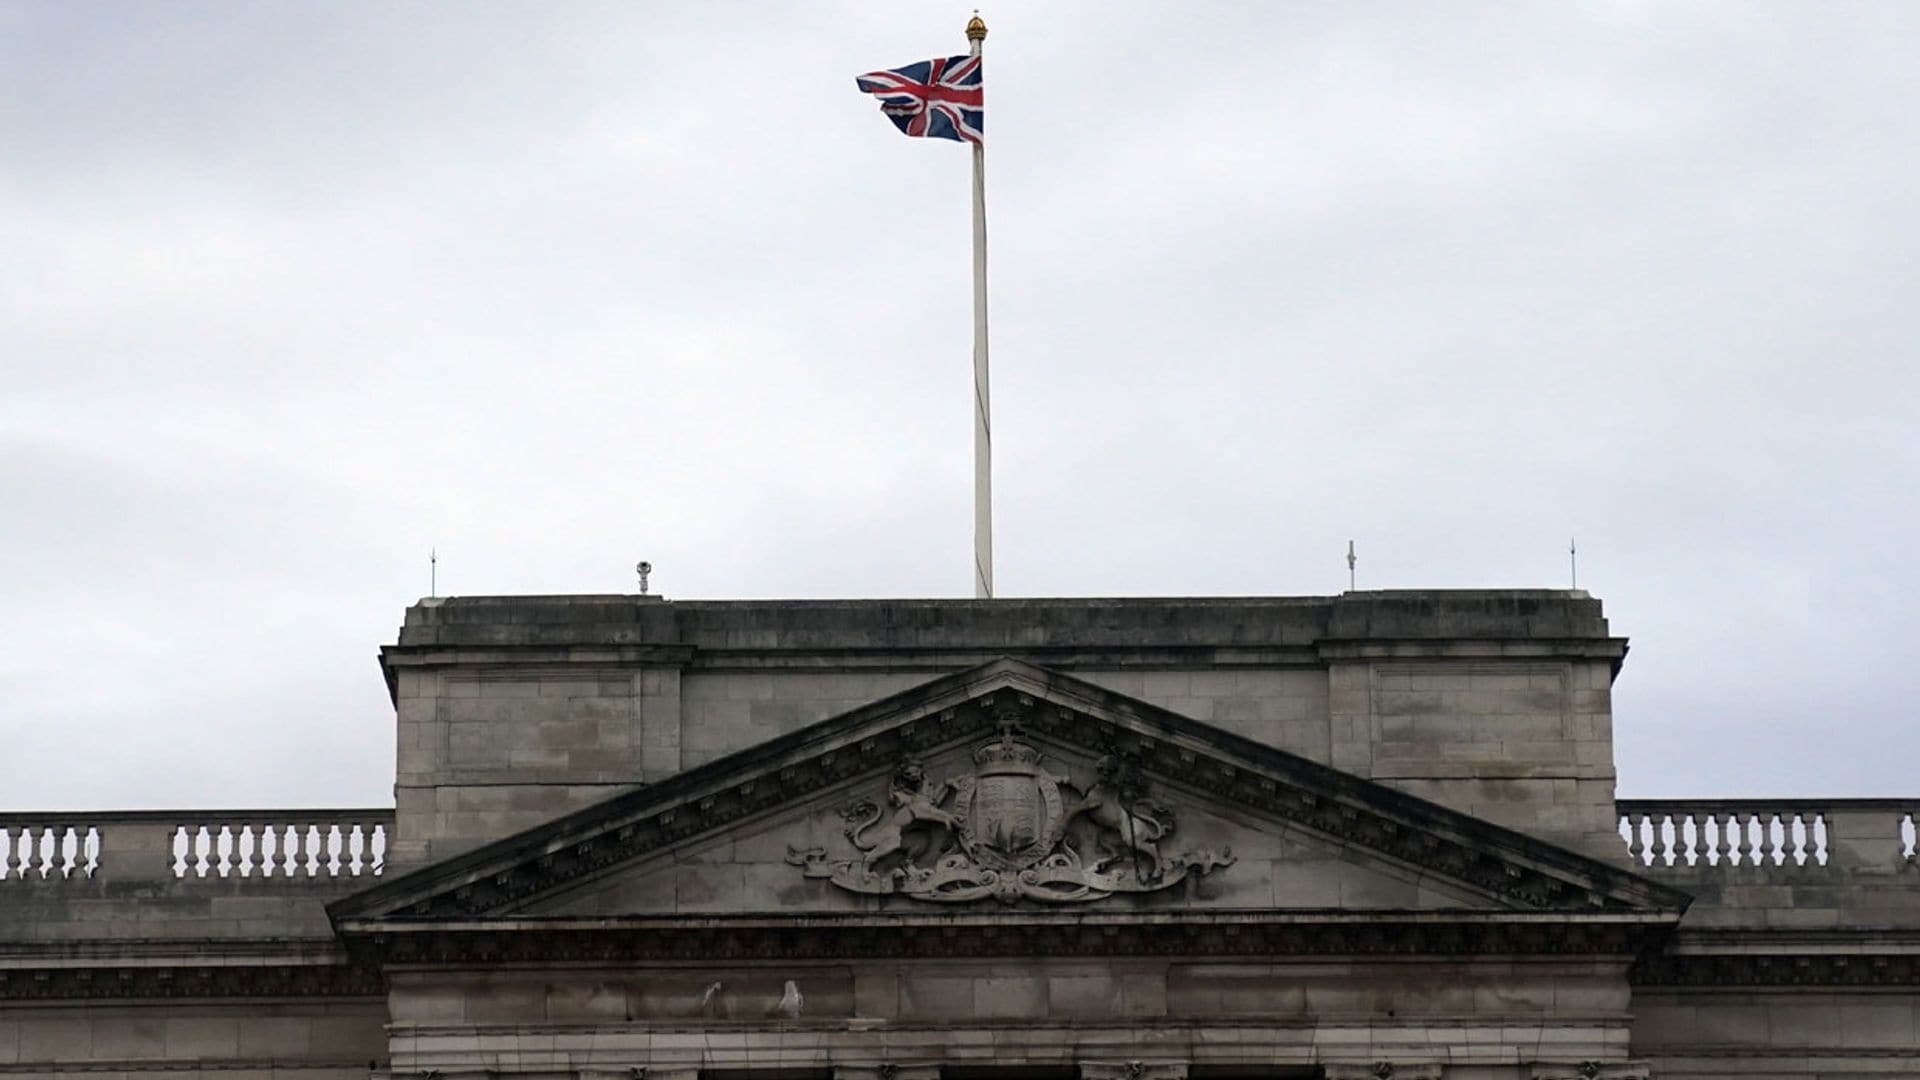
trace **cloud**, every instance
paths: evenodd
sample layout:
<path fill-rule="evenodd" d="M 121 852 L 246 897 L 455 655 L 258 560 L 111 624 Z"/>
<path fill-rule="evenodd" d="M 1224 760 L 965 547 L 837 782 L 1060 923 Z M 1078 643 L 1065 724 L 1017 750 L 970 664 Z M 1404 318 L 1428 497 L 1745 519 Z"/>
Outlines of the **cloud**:
<path fill-rule="evenodd" d="M 119 12 L 27 5 L 0 12 L 0 381 L 0 583 L 14 800 L 22 806 L 384 802 L 393 735 L 372 655 L 426 585 L 426 551 L 439 549 L 443 592 L 624 591 L 641 556 L 673 596 L 963 595 L 970 585 L 967 173 L 960 148 L 903 141 L 850 86 L 854 73 L 963 45 L 951 11 L 932 4 L 745 9 L 469 6 L 459 17 L 361 3 L 297 11 L 179 4 Z M 1915 452 L 1913 139 L 1915 16 L 1901 7 L 1785 10 L 1754 21 L 1733 7 L 1394 11 L 1205 5 L 1030 6 L 995 17 L 988 47 L 999 583 L 1013 596 L 1331 592 L 1345 586 L 1345 541 L 1359 541 L 1362 586 L 1562 585 L 1568 536 L 1579 535 L 1582 575 L 1635 644 L 1616 696 L 1622 789 L 1633 794 L 1874 794 L 1905 790 L 1915 676 L 1906 660 Z"/>

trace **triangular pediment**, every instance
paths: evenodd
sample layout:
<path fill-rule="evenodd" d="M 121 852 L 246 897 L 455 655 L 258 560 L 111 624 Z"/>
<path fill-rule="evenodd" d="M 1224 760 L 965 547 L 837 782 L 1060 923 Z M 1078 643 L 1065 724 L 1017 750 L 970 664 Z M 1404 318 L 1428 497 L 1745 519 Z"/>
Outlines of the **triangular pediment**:
<path fill-rule="evenodd" d="M 1033 908 L 1121 915 L 1304 910 L 1655 915 L 1676 920 L 1688 897 L 1636 874 L 1264 745 L 1056 671 L 1005 658 L 940 679 L 382 884 L 329 907 L 336 924 L 362 929 L 454 921 L 609 917 L 863 915 Z"/>

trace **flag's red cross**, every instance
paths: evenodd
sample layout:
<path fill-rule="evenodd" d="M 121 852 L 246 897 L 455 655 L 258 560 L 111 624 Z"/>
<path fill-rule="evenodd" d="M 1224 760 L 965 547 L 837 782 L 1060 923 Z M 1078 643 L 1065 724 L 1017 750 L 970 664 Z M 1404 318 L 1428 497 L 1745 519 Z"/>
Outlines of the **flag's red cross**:
<path fill-rule="evenodd" d="M 983 96 L 980 56 L 956 56 L 925 61 L 901 68 L 874 72 L 856 78 L 858 88 L 879 98 L 883 113 L 905 134 L 918 137 L 932 137 L 983 143 Z"/>

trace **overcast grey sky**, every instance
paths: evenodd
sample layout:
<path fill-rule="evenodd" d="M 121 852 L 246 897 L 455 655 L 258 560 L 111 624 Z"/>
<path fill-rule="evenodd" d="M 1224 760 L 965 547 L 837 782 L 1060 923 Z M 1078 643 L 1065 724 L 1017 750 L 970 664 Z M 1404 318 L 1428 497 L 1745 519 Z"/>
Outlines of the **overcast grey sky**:
<path fill-rule="evenodd" d="M 388 804 L 392 718 L 375 662 L 440 552 L 442 594 L 632 591 L 635 559 L 652 559 L 659 590 L 678 598 L 968 595 L 970 451 L 967 156 L 960 144 L 903 139 L 851 85 L 855 73 L 963 50 L 964 6 L 928 3 L 49 3 L 0 3 L 0 802 L 11 808 Z M 1866 795 L 1920 792 L 1915 625 L 1920 203 L 1920 5 L 1888 4 L 1173 4 L 1161 2 L 990 7 L 987 74 L 999 587 L 1008 596 L 1331 593 L 1345 587 L 1345 543 L 1358 541 L 1361 587 L 1565 586 L 1568 544 L 1633 651 L 1615 690 L 1622 794 Z"/>

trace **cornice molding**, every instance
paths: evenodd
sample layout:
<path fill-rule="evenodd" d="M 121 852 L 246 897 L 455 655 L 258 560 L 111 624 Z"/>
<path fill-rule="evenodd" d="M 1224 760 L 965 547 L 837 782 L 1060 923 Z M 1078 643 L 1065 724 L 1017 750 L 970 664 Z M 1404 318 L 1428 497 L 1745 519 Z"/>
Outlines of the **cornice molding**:
<path fill-rule="evenodd" d="M 297 999 L 354 997 L 381 998 L 387 991 L 379 968 L 367 964 L 337 963 L 324 965 L 304 964 L 187 964 L 162 966 L 110 965 L 95 967 L 28 967 L 0 970 L 0 1001 L 54 1001 L 63 1000 L 227 998 Z"/>
<path fill-rule="evenodd" d="M 1874 955 L 1824 953 L 1734 954 L 1707 955 L 1663 953 L 1642 957 L 1631 970 L 1630 981 L 1635 987 L 1662 988 L 1837 988 L 1920 987 L 1920 955 L 1909 954 Z"/>
<path fill-rule="evenodd" d="M 1262 913 L 1244 912 L 1199 919 L 1142 917 L 1121 919 L 1022 918 L 1016 914 L 972 920 L 865 917 L 796 919 L 504 920 L 473 923 L 366 923 L 346 928 L 369 961 L 389 965 L 706 962 L 902 960 L 909 959 L 1151 957 L 1184 958 L 1361 957 L 1412 958 L 1614 956 L 1627 963 L 1660 928 L 1640 920 L 1536 915 L 1450 918 L 1435 912 L 1262 918 Z"/>

